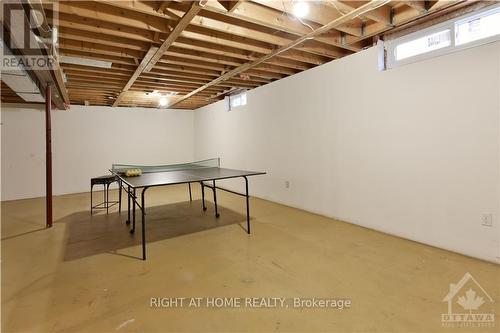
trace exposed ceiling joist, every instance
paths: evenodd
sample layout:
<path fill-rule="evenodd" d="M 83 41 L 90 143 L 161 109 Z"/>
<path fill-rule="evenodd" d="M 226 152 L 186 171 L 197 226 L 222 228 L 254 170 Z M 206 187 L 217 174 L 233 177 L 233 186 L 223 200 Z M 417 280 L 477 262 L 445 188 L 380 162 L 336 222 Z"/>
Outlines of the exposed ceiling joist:
<path fill-rule="evenodd" d="M 241 3 L 232 11 L 227 13 L 215 6 L 208 3 L 201 14 L 200 23 L 208 24 L 207 19 L 215 20 L 222 15 L 229 18 L 233 18 L 283 32 L 293 34 L 293 39 L 297 37 L 308 33 L 313 29 L 319 28 L 322 24 L 330 22 L 331 20 L 340 16 L 335 14 L 323 19 L 319 23 L 307 21 L 306 25 L 293 18 L 293 14 L 290 15 L 291 11 L 287 10 L 291 8 L 283 7 L 280 2 L 274 1 L 264 2 L 265 6 L 255 2 L 246 1 Z M 337 34 L 332 34 L 318 37 L 314 43 L 321 43 L 352 51 L 357 51 L 360 49 L 354 49 L 347 45 L 342 43 L 340 34 L 337 30 Z M 357 36 L 361 36 L 361 24 L 357 27 L 344 27 L 343 31 Z M 283 15 L 280 9 L 285 8 L 288 15 Z M 291 39 L 282 42 L 277 44 L 287 44 Z M 178 4 L 176 8 L 182 8 Z M 225 21 L 230 24 L 230 20 Z"/>
<path fill-rule="evenodd" d="M 121 100 L 124 96 L 125 94 L 130 88 L 134 83 L 139 76 L 143 71 L 146 66 L 157 51 L 159 49 L 156 47 L 151 47 L 144 57 L 132 76 L 130 78 L 122 90 L 119 96 L 117 97 L 112 106 L 114 107 L 118 106 Z"/>
<path fill-rule="evenodd" d="M 391 40 L 429 27 L 443 22 L 449 20 L 480 10 L 497 3 L 496 1 L 475 1 L 473 2 L 463 1 L 448 2 L 448 6 L 442 7 L 440 11 L 434 10 L 425 16 L 422 16 L 405 24 L 401 25 L 396 28 L 391 30 L 383 35 L 384 40 Z"/>
<path fill-rule="evenodd" d="M 391 18 L 391 8 L 387 6 L 382 6 L 375 9 L 360 16 L 360 17 L 370 19 L 376 22 L 382 23 L 385 25 L 390 26 L 392 25 Z M 333 7 L 342 13 L 345 13 L 351 11 L 356 8 L 369 2 L 370 1 L 350 1 L 328 0 L 323 0 L 326 4 Z"/>
<path fill-rule="evenodd" d="M 164 13 L 165 11 L 168 7 L 171 2 L 171 1 L 166 0 L 168 1 L 162 1 L 160 5 L 157 10 L 158 13 Z"/>
<path fill-rule="evenodd" d="M 427 4 L 428 10 L 438 10 L 449 6 L 455 2 L 460 2 L 462 1 L 444 0 L 431 0 L 433 1 L 428 1 L 428 6 Z"/>
<path fill-rule="evenodd" d="M 324 26 L 368 3 L 368 1 L 326 0 L 307 1 L 309 12 L 299 20 L 293 6 L 300 0 L 208 0 L 196 1 L 196 14 L 191 1 L 109 0 L 88 0 L 84 1 L 60 1 L 56 7 L 45 4 L 46 17 L 54 18 L 54 10 L 58 10 L 59 32 L 59 54 L 93 60 L 61 65 L 68 80 L 66 84 L 72 104 L 87 101 L 101 105 L 113 105 L 118 95 L 119 105 L 158 107 L 145 93 L 154 89 L 166 94 L 178 93 L 178 108 L 195 108 L 223 98 L 224 94 L 243 88 L 251 89 L 348 55 L 373 45 L 373 36 L 406 33 L 401 29 L 417 22 L 435 21 L 445 13 L 459 12 L 459 6 L 464 8 L 489 1 L 462 0 L 397 1 L 372 8 L 324 31 L 320 30 Z M 111 68 L 96 70 L 95 61 L 112 62 Z M 55 73 L 54 79 L 60 84 L 64 75 Z M 309 39 L 300 39 L 314 31 L 319 33 Z M 150 57 L 150 47 L 156 47 L 157 51 Z"/>
<path fill-rule="evenodd" d="M 170 33 L 167 38 L 158 49 L 147 65 L 144 69 L 145 72 L 149 72 L 154 66 L 157 62 L 165 53 L 168 49 L 175 41 L 185 28 L 189 25 L 191 21 L 197 14 L 201 9 L 198 1 L 193 1 L 190 8 L 176 25 L 174 29 Z"/>
<path fill-rule="evenodd" d="M 361 6 L 323 26 L 322 27 L 307 34 L 286 45 L 278 48 L 272 52 L 254 61 L 246 63 L 226 73 L 186 95 L 183 96 L 168 106 L 171 106 L 177 104 L 203 90 L 209 87 L 213 86 L 234 76 L 267 61 L 272 58 L 288 50 L 293 48 L 306 40 L 311 39 L 326 32 L 331 29 L 348 21 L 353 18 L 390 2 L 390 0 L 374 0 L 362 6 Z"/>
<path fill-rule="evenodd" d="M 240 0 L 218 0 L 219 3 L 229 12 L 231 12 L 235 10 L 242 1 Z"/>
<path fill-rule="evenodd" d="M 425 1 L 403 1 L 405 4 L 417 10 L 422 13 L 425 13 L 427 10 L 427 2 Z"/>

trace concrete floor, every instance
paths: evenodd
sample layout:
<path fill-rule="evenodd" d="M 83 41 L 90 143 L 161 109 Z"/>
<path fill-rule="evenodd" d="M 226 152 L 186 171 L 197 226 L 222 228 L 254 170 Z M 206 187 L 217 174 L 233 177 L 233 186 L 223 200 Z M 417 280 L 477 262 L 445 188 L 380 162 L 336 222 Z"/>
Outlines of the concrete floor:
<path fill-rule="evenodd" d="M 2 203 L 2 332 L 153 332 L 271 332 L 439 332 L 498 331 L 498 317 L 495 328 L 442 328 L 440 315 L 447 312 L 447 305 L 442 300 L 448 292 L 450 283 L 456 283 L 469 271 L 496 302 L 482 305 L 481 310 L 500 314 L 500 269 L 497 265 L 402 239 L 259 199 L 251 199 L 252 235 L 244 233 L 244 199 L 225 193 L 220 193 L 221 220 L 214 218 L 211 204 L 207 212 L 201 212 L 199 201 L 187 202 L 186 186 L 149 189 L 149 205 L 148 244 L 148 261 L 140 261 L 140 229 L 132 238 L 123 222 L 126 214 L 118 215 L 115 208 L 108 216 L 101 213 L 90 219 L 88 193 L 55 197 L 54 228 L 47 230 L 43 229 L 44 213 L 44 198 L 6 202 Z M 171 307 L 151 308 L 151 297 L 201 297 L 203 305 L 211 297 L 284 297 L 289 308 L 209 307 Z M 347 309 L 294 308 L 292 298 L 349 298 L 353 304 Z M 198 200 L 200 192 L 196 190 L 194 194 Z"/>

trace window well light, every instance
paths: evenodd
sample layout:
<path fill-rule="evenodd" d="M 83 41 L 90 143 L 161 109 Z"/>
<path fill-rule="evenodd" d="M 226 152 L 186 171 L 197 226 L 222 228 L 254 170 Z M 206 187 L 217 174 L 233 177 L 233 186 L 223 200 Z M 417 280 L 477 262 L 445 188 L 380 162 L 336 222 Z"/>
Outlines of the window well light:
<path fill-rule="evenodd" d="M 167 97 L 163 96 L 161 98 L 160 96 L 159 102 L 159 106 L 164 107 L 168 104 L 168 100 Z"/>
<path fill-rule="evenodd" d="M 300 1 L 302 2 L 295 2 L 293 6 L 293 12 L 296 17 L 301 18 L 305 17 L 309 12 L 309 6 L 306 2 Z"/>

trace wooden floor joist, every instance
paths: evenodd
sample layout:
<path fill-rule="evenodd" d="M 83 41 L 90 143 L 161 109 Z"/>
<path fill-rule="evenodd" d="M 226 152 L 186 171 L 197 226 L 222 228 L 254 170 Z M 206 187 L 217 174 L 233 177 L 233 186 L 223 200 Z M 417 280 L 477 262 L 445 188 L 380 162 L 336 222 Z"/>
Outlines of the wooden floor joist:
<path fill-rule="evenodd" d="M 288 44 L 277 49 L 270 53 L 265 55 L 254 61 L 248 62 L 224 74 L 208 83 L 177 99 L 168 106 L 173 106 L 202 91 L 205 89 L 218 84 L 236 75 L 267 61 L 280 54 L 306 41 L 324 33 L 337 26 L 347 22 L 351 19 L 390 2 L 390 0 L 374 0 L 362 6 L 361 6 L 321 27 L 303 36 Z"/>
<path fill-rule="evenodd" d="M 157 51 L 159 49 L 156 47 L 151 47 L 144 57 L 134 73 L 130 78 L 127 83 L 122 90 L 119 96 L 117 97 L 112 106 L 114 107 L 118 106 L 120 102 L 123 98 L 126 93 L 134 83 L 139 76 L 143 71 L 146 66 Z"/>
<path fill-rule="evenodd" d="M 168 49 L 176 40 L 180 35 L 184 29 L 188 26 L 191 21 L 201 9 L 198 1 L 193 1 L 190 8 L 184 15 L 176 25 L 174 29 L 170 32 L 166 40 L 162 44 L 151 59 L 147 65 L 144 69 L 145 72 L 149 72 L 158 61 L 165 53 Z"/>
<path fill-rule="evenodd" d="M 480 5 L 488 6 L 494 2 L 479 0 L 384 1 L 325 0 L 307 1 L 309 13 L 299 20 L 294 13 L 295 0 L 247 0 L 235 1 L 195 0 L 151 1 L 129 0 L 86 0 L 82 1 L 59 1 L 56 7 L 45 1 L 42 5 L 47 19 L 58 18 L 59 55 L 81 58 L 82 64 L 60 63 L 63 73 L 56 77 L 58 83 L 68 89 L 67 95 L 61 91 L 65 101 L 78 104 L 88 101 L 110 106 L 127 105 L 146 105 L 156 107 L 146 94 L 154 89 L 164 94 L 174 95 L 171 106 L 182 108 L 207 105 L 243 88 L 251 89 L 352 54 L 372 45 L 374 38 L 405 32 L 402 28 L 417 21 L 417 27 L 434 22 L 442 15 L 447 15 Z M 97 68 L 84 62 L 88 60 L 106 61 L 111 68 Z"/>

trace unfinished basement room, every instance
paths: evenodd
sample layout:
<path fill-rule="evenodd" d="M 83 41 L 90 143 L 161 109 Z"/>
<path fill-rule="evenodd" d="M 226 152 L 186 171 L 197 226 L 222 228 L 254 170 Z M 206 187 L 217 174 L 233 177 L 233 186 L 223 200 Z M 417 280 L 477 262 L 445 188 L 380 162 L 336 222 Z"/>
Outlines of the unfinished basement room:
<path fill-rule="evenodd" d="M 0 148 L 1 226 L 1 331 L 11 333 L 59 332 L 258 333 L 431 333 L 500 332 L 500 1 L 471 0 L 400 1 L 396 0 L 173 0 L 2 0 L 0 4 L 1 35 Z"/>

